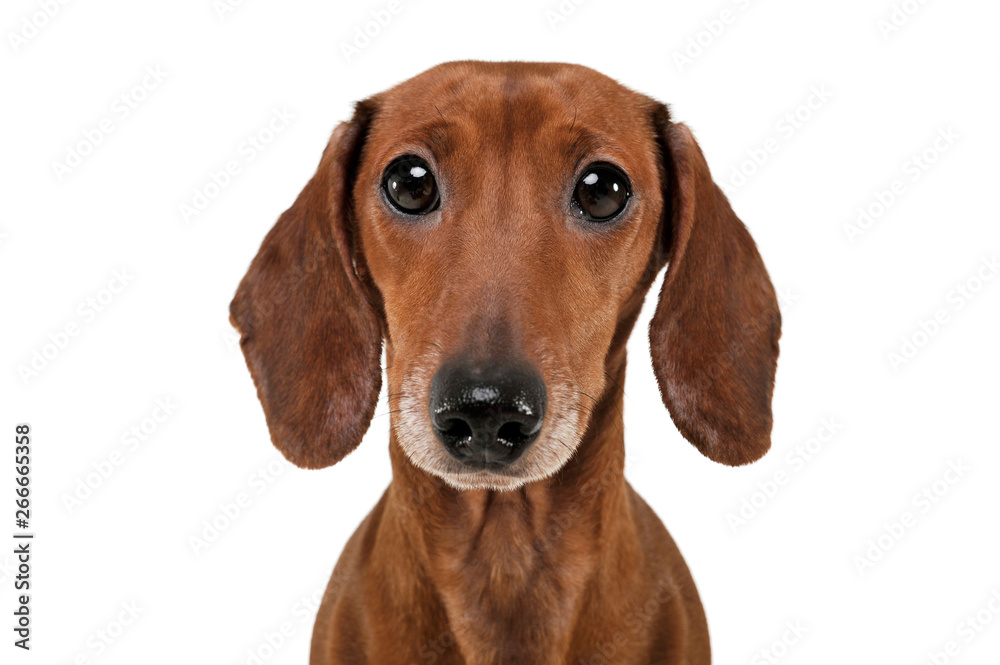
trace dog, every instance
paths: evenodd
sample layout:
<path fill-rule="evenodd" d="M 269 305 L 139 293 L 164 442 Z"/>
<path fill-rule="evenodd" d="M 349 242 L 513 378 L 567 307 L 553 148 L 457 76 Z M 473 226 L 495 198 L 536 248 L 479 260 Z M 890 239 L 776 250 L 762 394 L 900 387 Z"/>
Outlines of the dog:
<path fill-rule="evenodd" d="M 672 120 L 666 106 L 586 67 L 569 64 L 467 61 L 442 64 L 356 104 L 352 119 L 336 127 L 312 179 L 267 235 L 229 307 L 274 445 L 295 465 L 313 470 L 333 465 L 358 446 L 373 416 L 382 381 L 381 352 L 385 348 L 392 479 L 387 491 L 346 544 L 315 619 L 311 664 L 708 664 L 711 650 L 704 612 L 687 566 L 661 521 L 624 479 L 623 396 L 627 340 L 657 272 L 667 267 L 649 331 L 651 358 L 661 397 L 680 433 L 710 459 L 728 465 L 748 464 L 770 448 L 771 404 L 781 322 L 774 289 L 754 242 L 717 185 L 689 128 Z"/>

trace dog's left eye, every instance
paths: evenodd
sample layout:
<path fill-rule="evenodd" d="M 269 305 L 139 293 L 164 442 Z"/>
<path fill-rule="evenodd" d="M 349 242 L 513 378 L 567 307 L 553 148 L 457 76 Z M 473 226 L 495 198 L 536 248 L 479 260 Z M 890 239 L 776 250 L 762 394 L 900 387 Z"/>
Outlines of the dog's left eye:
<path fill-rule="evenodd" d="M 437 208 L 439 201 L 439 195 L 436 182 L 426 161 L 414 155 L 404 155 L 394 160 L 386 169 L 383 175 L 383 188 L 390 202 L 399 210 L 408 214 L 426 214 Z"/>
<path fill-rule="evenodd" d="M 623 172 L 616 167 L 606 163 L 594 163 L 589 166 L 577 182 L 574 191 L 571 207 L 576 216 L 594 222 L 606 222 L 618 215 L 624 208 L 630 193 L 629 181 Z"/>

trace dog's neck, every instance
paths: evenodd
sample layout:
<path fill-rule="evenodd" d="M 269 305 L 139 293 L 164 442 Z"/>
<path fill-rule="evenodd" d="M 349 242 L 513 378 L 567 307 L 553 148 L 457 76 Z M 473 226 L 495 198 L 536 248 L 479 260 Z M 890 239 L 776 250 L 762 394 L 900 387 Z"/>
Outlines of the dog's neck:
<path fill-rule="evenodd" d="M 560 653 L 572 636 L 572 627 L 582 608 L 585 592 L 600 589 L 605 571 L 636 563 L 638 546 L 629 491 L 624 478 L 625 455 L 622 416 L 625 357 L 624 350 L 608 356 L 606 388 L 594 403 L 588 427 L 574 455 L 556 475 L 512 491 L 457 491 L 438 478 L 413 466 L 393 436 L 390 443 L 394 479 L 386 496 L 385 515 L 394 516 L 380 528 L 385 529 L 387 542 L 404 543 L 417 555 L 412 560 L 422 569 L 406 571 L 434 590 L 433 596 L 445 609 L 448 629 L 464 652 L 477 647 L 499 649 L 506 643 L 539 641 L 536 653 Z M 507 635 L 497 631 L 513 625 L 538 629 L 535 635 Z M 533 617 L 540 605 L 548 608 L 545 616 Z M 544 604 L 533 600 L 545 596 Z"/>

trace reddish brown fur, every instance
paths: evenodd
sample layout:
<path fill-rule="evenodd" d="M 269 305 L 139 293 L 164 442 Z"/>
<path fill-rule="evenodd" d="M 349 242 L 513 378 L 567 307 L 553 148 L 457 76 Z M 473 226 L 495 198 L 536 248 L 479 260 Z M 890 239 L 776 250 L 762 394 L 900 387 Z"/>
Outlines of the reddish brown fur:
<path fill-rule="evenodd" d="M 708 634 L 698 594 L 678 550 L 657 517 L 625 481 L 622 406 L 626 342 L 655 273 L 670 262 L 650 332 L 653 362 L 663 399 L 680 431 L 712 460 L 741 465 L 762 456 L 769 447 L 770 407 L 780 321 L 773 289 L 753 242 L 710 176 L 705 160 L 686 126 L 672 123 L 664 106 L 584 67 L 554 64 L 465 62 L 444 64 L 358 104 L 354 119 L 337 127 L 313 180 L 269 234 L 238 291 L 231 310 L 276 446 L 300 467 L 332 465 L 357 446 L 369 423 L 380 386 L 379 350 L 385 339 L 393 431 L 389 442 L 394 481 L 351 539 L 335 569 L 314 629 L 311 663 L 461 663 L 471 665 L 511 663 L 710 663 Z M 514 353 L 537 365 L 553 395 L 542 432 L 562 413 L 577 413 L 577 424 L 533 445 L 574 453 L 568 462 L 534 461 L 545 477 L 501 491 L 485 488 L 458 490 L 415 452 L 436 459 L 416 405 L 426 396 L 405 391 L 406 376 L 430 376 L 442 359 L 465 353 L 491 359 Z M 636 192 L 626 214 L 614 228 L 582 229 L 561 207 L 580 167 L 599 159 L 624 167 Z M 399 154 L 420 154 L 431 166 L 443 192 L 441 212 L 419 224 L 401 223 L 378 196 L 382 170 Z"/>

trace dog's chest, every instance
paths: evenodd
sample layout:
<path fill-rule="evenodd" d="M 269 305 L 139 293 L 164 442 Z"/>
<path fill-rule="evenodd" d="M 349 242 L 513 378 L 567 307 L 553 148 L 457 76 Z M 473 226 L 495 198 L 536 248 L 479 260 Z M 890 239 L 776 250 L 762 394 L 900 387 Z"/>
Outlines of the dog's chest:
<path fill-rule="evenodd" d="M 427 545 L 428 557 L 456 644 L 468 665 L 530 664 L 560 662 L 568 647 L 578 613 L 578 606 L 594 560 L 586 539 L 565 521 L 534 522 L 523 508 L 512 503 L 496 503 L 484 512 L 477 524 L 455 524 L 443 527 L 437 538 L 429 538 Z"/>

